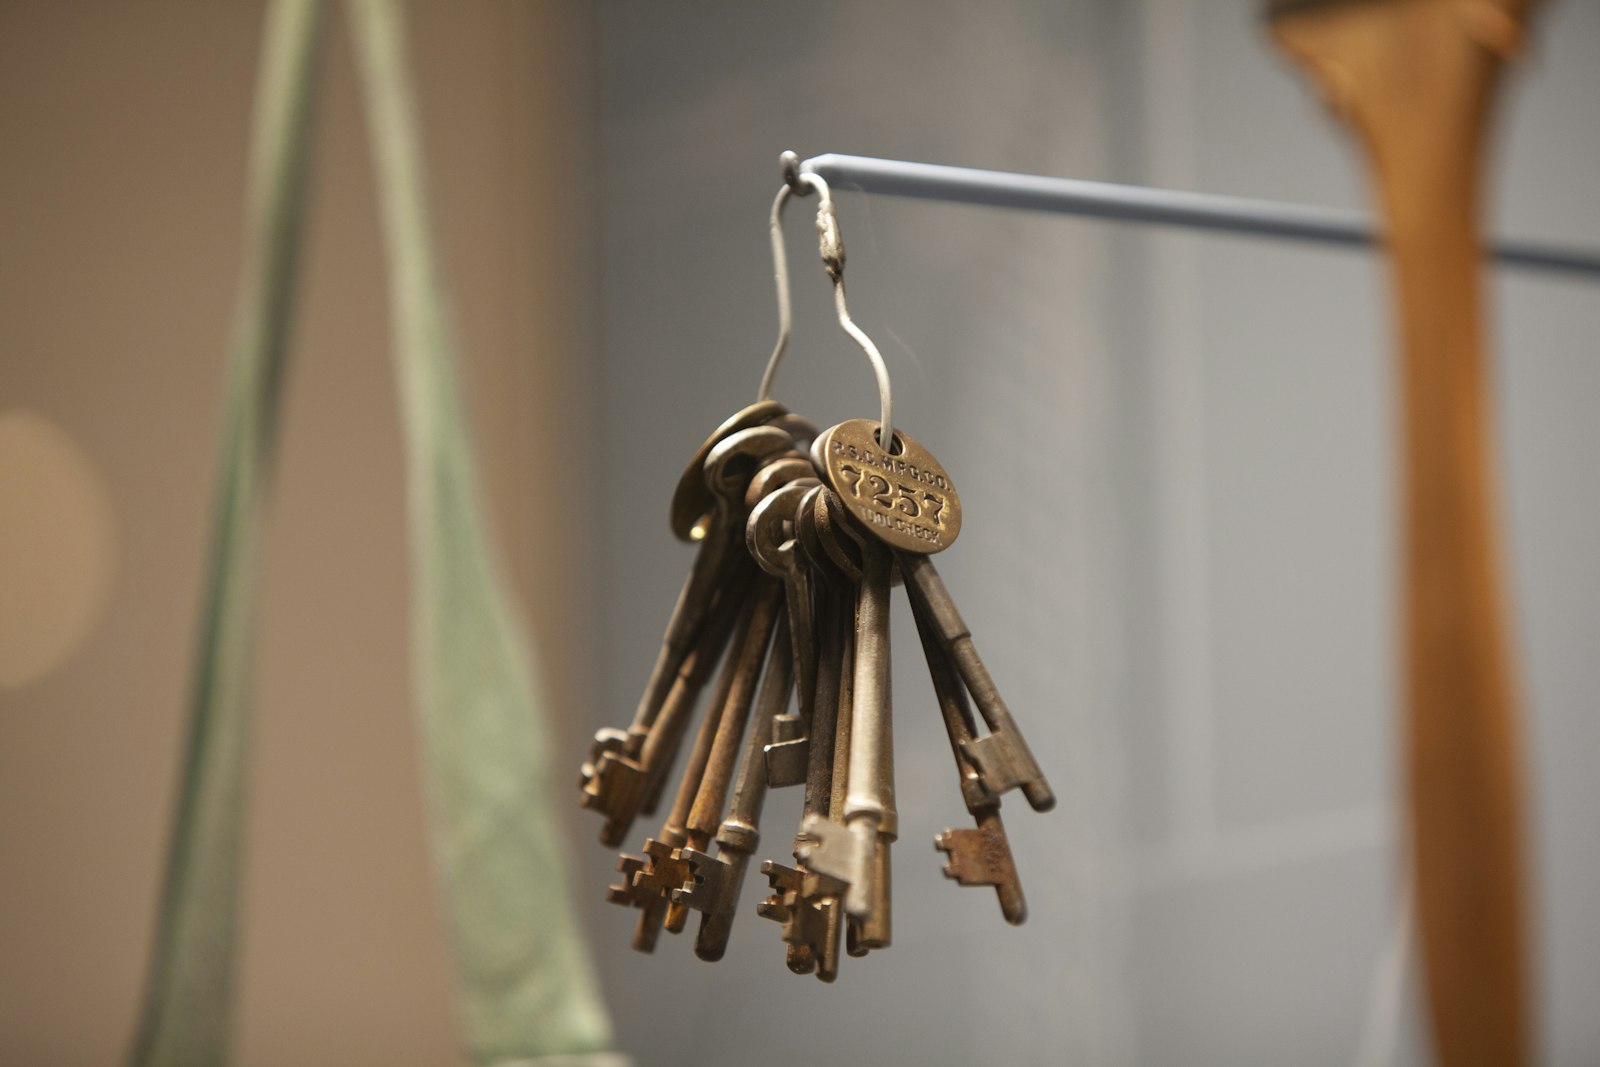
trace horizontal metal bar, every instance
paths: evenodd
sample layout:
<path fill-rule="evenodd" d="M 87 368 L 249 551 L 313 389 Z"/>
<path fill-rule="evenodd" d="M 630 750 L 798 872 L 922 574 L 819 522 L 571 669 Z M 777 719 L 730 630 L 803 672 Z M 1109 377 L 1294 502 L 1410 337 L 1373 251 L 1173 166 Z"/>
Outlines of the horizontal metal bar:
<path fill-rule="evenodd" d="M 1003 207 L 1349 246 L 1366 246 L 1378 243 L 1376 226 L 1360 212 L 1281 202 L 1111 183 L 1048 177 L 838 154 L 823 154 L 803 161 L 800 170 L 820 175 L 832 185 L 880 194 Z M 1495 260 L 1510 266 L 1600 277 L 1600 251 L 1559 247 L 1532 242 L 1508 240 L 1496 243 L 1491 250 Z"/>

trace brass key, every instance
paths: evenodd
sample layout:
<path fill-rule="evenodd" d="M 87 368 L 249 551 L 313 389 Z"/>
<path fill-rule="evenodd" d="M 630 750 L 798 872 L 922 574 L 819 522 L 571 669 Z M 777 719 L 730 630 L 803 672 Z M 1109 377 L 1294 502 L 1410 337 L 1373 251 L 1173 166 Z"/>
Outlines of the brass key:
<path fill-rule="evenodd" d="M 692 540 L 691 527 L 699 532 L 700 547 L 672 612 L 657 660 L 628 730 L 604 728 L 596 733 L 591 752 L 580 773 L 580 788 L 586 789 L 605 752 L 619 752 L 628 757 L 637 758 L 650 727 L 662 707 L 702 624 L 727 576 L 722 569 L 729 559 L 727 542 L 736 532 L 724 524 L 718 528 L 707 522 L 714 507 L 714 497 L 705 483 L 704 464 L 712 450 L 732 433 L 786 416 L 784 406 L 768 400 L 743 409 L 718 427 L 695 452 L 678 485 L 671 505 L 672 523 L 682 540 Z M 654 811 L 653 799 L 646 797 L 644 810 Z"/>
<path fill-rule="evenodd" d="M 857 589 L 853 689 L 853 715 L 850 729 L 848 773 L 844 805 L 845 826 L 809 814 L 803 823 L 799 857 L 807 869 L 842 884 L 845 912 L 860 921 L 858 943 L 866 948 L 885 948 L 890 942 L 888 846 L 897 832 L 893 779 L 888 614 L 892 559 L 887 547 L 873 538 L 861 540 L 861 581 Z"/>
<path fill-rule="evenodd" d="M 759 820 L 767 789 L 763 744 L 775 718 L 786 708 L 793 687 L 792 658 L 786 647 L 789 639 L 787 617 L 779 614 L 755 713 L 746 735 L 728 812 L 717 830 L 718 853 L 715 857 L 686 846 L 679 850 L 679 857 L 688 863 L 692 881 L 672 891 L 672 902 L 704 913 L 694 946 L 697 957 L 710 961 L 720 959 L 725 952 L 750 856 L 759 844 Z"/>
<path fill-rule="evenodd" d="M 949 857 L 943 873 L 964 886 L 994 886 L 1004 918 L 1015 926 L 1026 919 L 1026 906 L 1009 843 L 1000 815 L 1000 799 L 988 790 L 966 756 L 965 747 L 976 733 L 973 715 L 957 671 L 940 643 L 929 620 L 913 599 L 913 612 L 933 685 L 957 767 L 964 803 L 977 822 L 977 829 L 947 829 L 935 836 L 934 847 Z"/>
<path fill-rule="evenodd" d="M 809 568 L 798 553 L 793 529 L 800 502 L 817 483 L 813 477 L 794 481 L 770 493 L 751 510 L 746 529 L 748 552 L 763 570 L 784 582 L 792 670 L 797 696 L 797 714 L 778 716 L 770 733 L 773 742 L 765 747 L 764 758 L 770 788 L 801 784 L 806 780 L 808 744 L 806 731 L 813 715 L 817 656 L 813 620 L 812 592 Z"/>
<path fill-rule="evenodd" d="M 837 568 L 825 554 L 816 536 L 815 500 L 823 490 L 820 486 L 808 489 L 796 510 L 795 547 L 815 578 L 815 615 L 818 643 L 817 668 L 803 814 L 842 822 L 847 760 L 851 688 L 840 683 L 852 670 L 854 634 L 854 582 Z M 842 910 L 836 895 L 813 885 L 813 893 L 806 894 L 807 871 L 768 860 L 761 865 L 773 891 L 758 907 L 758 914 L 782 923 L 788 969 L 799 974 L 816 973 L 820 980 L 832 982 L 837 976 Z M 797 853 L 804 840 L 803 832 L 794 845 Z"/>
<path fill-rule="evenodd" d="M 620 844 L 640 809 L 654 809 L 668 767 L 673 761 L 699 693 L 698 688 L 681 692 L 675 701 L 671 688 L 655 713 L 640 705 L 649 723 L 632 731 L 618 744 L 615 730 L 596 740 L 597 753 L 583 769 L 583 804 L 607 816 L 599 838 L 611 847 Z M 704 466 L 704 479 L 713 501 L 712 515 L 703 529 L 712 557 L 700 570 L 708 591 L 688 598 L 697 602 L 716 593 L 717 602 L 724 601 L 731 585 L 729 570 L 737 573 L 746 554 L 739 550 L 744 518 L 743 494 L 762 461 L 792 451 L 794 441 L 785 431 L 770 427 L 754 427 L 731 433 L 709 449 Z M 686 672 L 680 663 L 676 680 L 708 678 L 710 668 Z M 631 751 L 635 737 L 641 737 L 636 758 Z M 669 656 L 666 642 L 657 665 Z M 679 604 L 691 614 L 699 608 Z M 737 611 L 737 603 L 729 601 L 726 608 Z"/>
<path fill-rule="evenodd" d="M 686 842 L 686 826 L 737 671 L 736 657 L 726 663 L 680 780 L 673 805 L 657 837 L 645 840 L 643 855 L 621 854 L 616 868 L 623 874 L 620 884 L 609 887 L 607 897 L 610 902 L 640 909 L 632 944 L 637 951 L 652 952 L 667 914 L 670 891 L 690 876 L 686 865 L 675 862 L 673 852 Z M 745 602 L 732 640 L 736 649 L 742 647 L 750 627 L 754 603 Z"/>
<path fill-rule="evenodd" d="M 908 594 L 925 616 L 943 648 L 948 653 L 990 731 L 987 736 L 966 741 L 961 748 L 981 776 L 986 787 L 997 795 L 1020 786 L 1031 806 L 1038 811 L 1048 811 L 1056 804 L 1054 795 L 975 648 L 970 632 L 929 557 L 901 551 L 897 556 Z"/>
<path fill-rule="evenodd" d="M 738 755 L 781 604 L 782 588 L 775 580 L 763 575 L 757 582 L 750 627 L 738 651 L 732 685 L 686 825 L 686 843 L 683 849 L 674 850 L 669 873 L 675 883 L 666 890 L 681 888 L 691 881 L 684 850 L 704 852 L 719 826 Z M 670 903 L 666 916 L 666 929 L 680 933 L 687 919 L 688 909 L 681 903 Z"/>

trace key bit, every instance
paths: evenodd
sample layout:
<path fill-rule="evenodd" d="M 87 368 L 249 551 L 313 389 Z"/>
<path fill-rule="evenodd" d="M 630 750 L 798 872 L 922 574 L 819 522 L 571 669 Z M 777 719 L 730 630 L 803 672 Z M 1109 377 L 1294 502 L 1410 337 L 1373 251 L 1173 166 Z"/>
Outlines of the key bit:
<path fill-rule="evenodd" d="M 767 873 L 773 890 L 757 907 L 757 914 L 781 924 L 781 936 L 786 948 L 786 965 L 792 973 L 803 975 L 817 971 L 818 960 L 815 951 L 802 936 L 803 912 L 808 907 L 801 897 L 798 887 L 802 874 L 799 870 L 776 864 L 772 861 L 763 861 L 763 871 Z M 779 878 L 779 871 L 791 876 L 795 888 L 782 888 L 790 882 L 788 877 Z"/>
<path fill-rule="evenodd" d="M 963 741 L 963 751 L 981 777 L 986 788 L 996 794 L 1020 787 L 1035 810 L 1046 811 L 1054 806 L 1054 797 L 1030 751 L 1014 734 L 1007 732 L 992 732 L 985 736 Z"/>
<path fill-rule="evenodd" d="M 634 731 L 606 727 L 596 731 L 592 742 L 588 758 L 580 765 L 579 786 L 580 790 L 586 791 L 588 784 L 598 773 L 602 759 L 606 753 L 616 753 L 630 757 L 637 756 L 637 750 L 629 751 L 634 742 Z M 637 743 L 642 745 L 644 735 L 639 733 Z"/>
<path fill-rule="evenodd" d="M 796 854 L 805 874 L 802 886 L 803 897 L 814 898 L 830 895 L 842 895 L 846 913 L 859 917 L 867 915 L 872 905 L 871 878 L 876 834 L 868 819 L 860 819 L 847 826 L 815 815 L 806 815 L 796 841 Z"/>
<path fill-rule="evenodd" d="M 648 839 L 645 844 L 642 865 L 633 864 L 631 871 L 633 893 L 639 898 L 659 901 L 666 928 L 673 933 L 682 931 L 682 923 L 675 928 L 670 921 L 669 910 L 672 891 L 693 881 L 688 863 L 681 855 L 681 850 L 666 842 Z M 629 857 L 631 861 L 640 857 Z"/>
<path fill-rule="evenodd" d="M 994 886 L 1004 918 L 1014 926 L 1026 921 L 1027 909 L 1011 850 L 998 810 L 992 808 L 976 814 L 978 825 L 974 828 L 946 829 L 934 838 L 934 848 L 949 857 L 942 870 L 945 876 L 964 886 Z"/>
<path fill-rule="evenodd" d="M 952 661 L 990 731 L 988 735 L 963 742 L 962 750 L 991 792 L 998 794 L 1020 787 L 1033 809 L 1043 812 L 1055 807 L 1054 795 L 975 648 L 971 634 L 930 558 L 900 551 L 897 556 L 914 609 L 923 615 Z"/>
<path fill-rule="evenodd" d="M 607 818 L 599 833 L 600 842 L 610 847 L 617 847 L 624 840 L 649 786 L 649 776 L 644 767 L 615 750 L 601 754 L 599 765 L 584 783 L 581 803 L 584 808 L 600 811 Z"/>
<path fill-rule="evenodd" d="M 821 981 L 832 982 L 837 976 L 840 910 L 836 898 L 829 896 L 811 900 L 803 897 L 803 885 L 806 875 L 803 870 L 767 860 L 762 863 L 761 870 L 768 878 L 772 892 L 757 907 L 758 915 L 782 923 L 782 937 L 786 945 L 786 965 L 795 974 L 816 974 Z"/>
<path fill-rule="evenodd" d="M 685 847 L 679 851 L 690 871 L 690 880 L 672 892 L 672 903 L 701 912 L 703 916 L 695 945 L 696 955 L 703 960 L 714 961 L 721 959 L 725 952 L 751 852 L 724 848 L 715 856 Z"/>
<path fill-rule="evenodd" d="M 611 903 L 640 909 L 632 944 L 633 949 L 647 953 L 653 952 L 667 907 L 667 901 L 651 887 L 640 887 L 636 885 L 637 876 L 644 871 L 648 860 L 643 856 L 624 854 L 619 857 L 617 868 L 623 875 L 620 884 L 608 887 L 606 899 Z"/>

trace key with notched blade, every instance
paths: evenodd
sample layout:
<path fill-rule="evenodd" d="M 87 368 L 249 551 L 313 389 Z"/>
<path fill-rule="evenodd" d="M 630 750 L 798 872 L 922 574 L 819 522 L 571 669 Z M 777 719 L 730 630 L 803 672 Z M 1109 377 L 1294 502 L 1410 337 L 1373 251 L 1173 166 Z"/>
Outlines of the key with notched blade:
<path fill-rule="evenodd" d="M 848 774 L 844 807 L 844 825 L 810 815 L 803 821 L 799 857 L 806 870 L 842 884 L 845 913 L 858 921 L 857 942 L 861 948 L 883 948 L 890 944 L 889 847 L 898 831 L 893 782 L 892 725 L 889 660 L 889 600 L 893 562 L 888 546 L 870 537 L 861 540 L 861 580 L 857 590 L 853 687 L 853 714 L 850 732 Z"/>
<path fill-rule="evenodd" d="M 616 868 L 624 875 L 619 884 L 608 888 L 607 898 L 609 902 L 640 909 L 632 944 L 637 951 L 653 952 L 670 903 L 670 892 L 690 876 L 687 865 L 675 857 L 674 852 L 686 842 L 686 826 L 737 671 L 736 659 L 730 659 L 725 665 L 682 774 L 672 807 L 656 837 L 645 840 L 643 855 L 621 854 Z M 750 626 L 754 603 L 745 601 L 734 630 L 733 643 L 735 650 L 743 645 Z"/>
<path fill-rule="evenodd" d="M 614 746 L 616 731 L 603 731 L 596 741 L 596 753 L 582 769 L 583 806 L 600 811 L 607 819 L 600 836 L 603 844 L 620 845 L 639 810 L 652 809 L 668 768 L 673 761 L 700 691 L 677 684 L 699 678 L 702 686 L 710 668 L 687 673 L 681 665 L 675 680 L 657 711 L 649 715 L 636 758 L 629 754 L 630 739 Z M 730 576 L 751 566 L 741 544 L 745 514 L 743 498 L 745 490 L 763 462 L 792 452 L 794 441 L 786 431 L 774 427 L 756 426 L 729 434 L 709 449 L 704 465 L 704 479 L 714 505 L 704 535 L 712 549 L 730 562 L 707 564 L 707 572 L 718 579 L 711 588 L 726 625 L 727 611 L 737 612 L 739 605 L 730 600 L 730 589 L 737 586 Z M 714 626 L 702 626 L 702 630 L 727 633 Z"/>
<path fill-rule="evenodd" d="M 695 944 L 696 956 L 707 961 L 719 960 L 725 953 L 749 860 L 759 843 L 759 820 L 768 787 L 762 749 L 774 719 L 785 710 L 793 685 L 793 659 L 788 649 L 788 618 L 779 614 L 754 715 L 746 733 L 728 812 L 716 831 L 717 854 L 713 856 L 688 846 L 679 849 L 679 858 L 686 862 L 692 879 L 672 891 L 672 902 L 703 913 Z"/>
<path fill-rule="evenodd" d="M 689 851 L 704 853 L 719 827 L 763 667 L 782 606 L 783 592 L 780 583 L 764 574 L 757 581 L 750 626 L 733 662 L 733 682 L 687 822 L 684 847 L 674 850 L 667 872 L 675 884 L 663 886 L 667 894 L 693 881 L 685 857 Z M 676 933 L 684 928 L 689 910 L 682 902 L 671 902 L 665 920 L 666 929 Z"/>
<path fill-rule="evenodd" d="M 744 408 L 718 426 L 697 449 L 681 476 L 670 506 L 670 526 L 681 540 L 699 543 L 699 549 L 671 615 L 650 679 L 637 707 L 632 725 L 625 731 L 606 727 L 596 733 L 591 754 L 581 770 L 580 788 L 585 786 L 598 768 L 603 753 L 613 751 L 637 759 L 649 729 L 663 705 L 726 576 L 721 571 L 729 558 L 726 551 L 732 530 L 713 522 L 718 509 L 712 492 L 705 484 L 704 465 L 712 450 L 727 437 L 742 430 L 789 418 L 786 408 L 774 401 L 762 401 Z M 646 800 L 647 811 L 655 806 Z"/>
<path fill-rule="evenodd" d="M 990 731 L 986 736 L 969 739 L 962 744 L 963 752 L 982 778 L 986 788 L 998 795 L 1019 786 L 1035 811 L 1047 811 L 1054 807 L 1055 797 L 976 650 L 969 630 L 931 560 L 925 555 L 902 551 L 896 553 L 908 595 L 948 654 Z"/>
<path fill-rule="evenodd" d="M 913 612 L 935 692 L 960 777 L 961 791 L 966 807 L 977 823 L 976 828 L 947 829 L 935 836 L 934 847 L 948 856 L 943 873 L 963 886 L 994 886 L 1004 918 L 1014 926 L 1026 920 L 1026 905 L 1009 844 L 1000 815 L 1000 799 L 986 788 L 965 754 L 965 746 L 974 737 L 975 723 L 960 678 L 922 609 L 913 600 Z"/>
<path fill-rule="evenodd" d="M 809 736 L 803 815 L 842 821 L 851 697 L 851 687 L 841 682 L 851 673 L 854 631 L 854 580 L 825 555 L 815 531 L 815 499 L 825 490 L 818 486 L 808 489 L 795 511 L 795 546 L 813 576 L 817 671 Z M 766 859 L 760 869 L 768 877 L 771 893 L 758 905 L 758 914 L 781 924 L 788 968 L 796 974 L 816 974 L 823 982 L 836 980 L 843 911 L 833 892 L 806 892 L 807 871 Z"/>

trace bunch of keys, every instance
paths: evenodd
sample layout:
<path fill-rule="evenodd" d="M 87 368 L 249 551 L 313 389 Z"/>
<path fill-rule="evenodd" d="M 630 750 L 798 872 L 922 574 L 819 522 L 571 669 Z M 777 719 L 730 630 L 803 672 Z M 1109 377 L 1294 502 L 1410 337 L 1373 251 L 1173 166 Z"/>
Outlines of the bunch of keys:
<path fill-rule="evenodd" d="M 780 924 L 789 970 L 833 981 L 840 952 L 860 956 L 891 944 L 890 849 L 899 832 L 894 789 L 889 617 L 891 587 L 901 583 L 907 593 L 973 827 L 944 830 L 933 841 L 946 856 L 945 874 L 962 885 L 993 887 L 1006 921 L 1022 923 L 1027 908 L 999 811 L 1001 794 L 1019 788 L 1035 811 L 1053 808 L 1054 795 L 975 648 L 971 634 L 929 557 L 951 545 L 961 529 L 961 504 L 949 476 L 923 445 L 899 431 L 886 444 L 880 428 L 893 426 L 888 374 L 878 350 L 849 317 L 843 289 L 844 250 L 827 184 L 784 153 L 786 183 L 773 203 L 771 220 L 781 331 L 757 401 L 719 425 L 692 457 L 671 502 L 671 529 L 698 548 L 631 726 L 599 731 L 579 776 L 584 806 L 603 814 L 602 843 L 618 846 L 639 814 L 655 813 L 705 687 L 717 675 L 663 823 L 638 854 L 622 853 L 608 900 L 638 910 L 632 945 L 652 952 L 662 928 L 681 933 L 692 911 L 701 914 L 694 950 L 701 959 L 718 960 L 725 952 L 746 873 L 759 844 L 759 821 L 768 789 L 803 785 L 803 815 L 793 842 L 794 863 L 761 862 L 771 890 L 757 911 Z M 847 421 L 822 432 L 769 397 L 772 379 L 788 343 L 790 315 L 780 218 L 789 195 L 819 192 L 818 232 L 841 323 L 867 354 L 877 372 L 882 417 Z"/>

